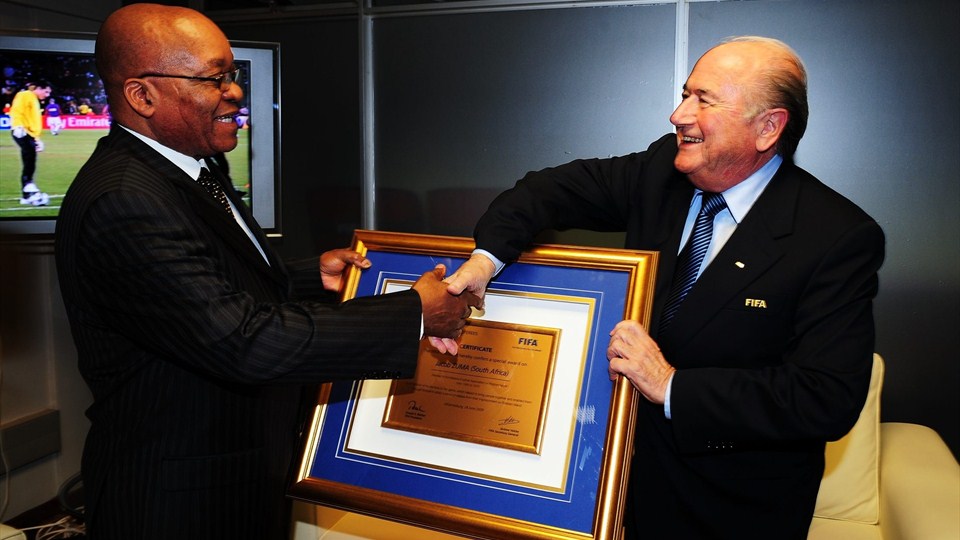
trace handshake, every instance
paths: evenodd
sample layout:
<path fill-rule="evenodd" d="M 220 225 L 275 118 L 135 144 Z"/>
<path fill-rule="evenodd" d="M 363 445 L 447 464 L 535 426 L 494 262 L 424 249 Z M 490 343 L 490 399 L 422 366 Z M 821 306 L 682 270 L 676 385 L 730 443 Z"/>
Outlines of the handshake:
<path fill-rule="evenodd" d="M 438 282 L 444 278 L 445 268 L 440 264 L 434 270 L 423 275 L 414 286 L 415 291 L 420 284 L 424 292 L 419 291 L 423 307 L 425 332 L 430 342 L 440 353 L 456 355 L 459 347 L 455 339 L 460 336 L 465 319 L 471 312 L 470 307 L 482 308 L 487 285 L 496 271 L 495 264 L 484 255 L 475 253 L 452 275 L 443 282 Z M 442 333 L 431 330 L 427 323 L 428 302 L 426 298 L 427 291 L 435 295 L 441 300 L 449 302 L 452 298 L 459 300 L 463 310 L 463 319 L 454 322 L 453 333 Z"/>
<path fill-rule="evenodd" d="M 473 254 L 455 273 L 445 280 L 446 267 L 441 264 L 421 276 L 412 287 L 420 296 L 422 311 L 424 335 L 429 336 L 429 341 L 442 353 L 457 354 L 458 346 L 456 339 L 460 337 L 467 318 L 471 315 L 473 307 L 481 308 L 487 285 L 495 271 L 494 263 L 481 254 Z M 320 272 L 325 290 L 340 291 L 344 285 L 344 273 L 349 266 L 364 269 L 371 267 L 371 262 L 359 253 L 348 249 L 336 249 L 324 253 L 320 258 Z"/>
<path fill-rule="evenodd" d="M 481 307 L 481 297 L 468 291 L 452 294 L 448 289 L 448 284 L 443 281 L 446 270 L 445 265 L 437 265 L 434 269 L 425 273 L 414 283 L 413 288 L 420 296 L 422 308 L 424 331 L 425 336 L 454 340 L 460 336 L 466 320 L 472 312 L 472 307 Z"/>

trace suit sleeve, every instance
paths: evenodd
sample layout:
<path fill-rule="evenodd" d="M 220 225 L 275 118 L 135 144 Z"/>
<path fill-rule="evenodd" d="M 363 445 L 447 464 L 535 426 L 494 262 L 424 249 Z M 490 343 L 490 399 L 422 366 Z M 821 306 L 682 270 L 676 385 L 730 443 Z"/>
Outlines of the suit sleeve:
<path fill-rule="evenodd" d="M 668 134 L 650 146 L 647 151 L 613 158 L 577 160 L 563 165 L 526 174 L 513 188 L 499 195 L 478 222 L 474 234 L 477 247 L 488 251 L 504 262 L 514 261 L 540 231 L 550 229 L 562 230 L 576 228 L 604 231 L 621 231 L 626 229 L 632 205 L 638 203 L 638 181 L 659 154 L 672 151 L 668 142 L 676 139 Z M 672 157 L 658 161 L 672 165 Z"/>
<path fill-rule="evenodd" d="M 290 282 L 290 294 L 293 299 L 317 301 L 327 303 L 335 303 L 339 301 L 339 296 L 336 292 L 325 290 L 319 269 L 319 257 L 311 257 L 309 258 L 284 261 Z"/>
<path fill-rule="evenodd" d="M 140 360 L 139 350 L 217 379 L 237 383 L 283 382 L 300 383 L 344 379 L 411 376 L 415 368 L 419 336 L 420 304 L 418 293 L 411 291 L 358 299 L 341 304 L 289 300 L 278 284 L 224 257 L 225 247 L 210 240 L 187 210 L 159 201 L 152 193 L 135 190 L 116 190 L 103 195 L 91 204 L 81 225 L 76 269 L 80 291 L 85 301 L 95 305 L 86 324 L 103 327 L 103 354 L 120 351 L 116 368 L 124 369 Z"/>
<path fill-rule="evenodd" d="M 877 273 L 884 257 L 884 237 L 880 228 L 874 221 L 865 221 L 843 234 L 817 263 L 799 296 L 798 304 L 792 314 L 792 330 L 782 357 L 760 368 L 732 368 L 708 367 L 679 370 L 674 377 L 671 403 L 673 432 L 679 448 L 684 451 L 695 452 L 719 445 L 729 449 L 772 446 L 807 441 L 835 440 L 843 436 L 854 424 L 864 403 L 869 382 L 875 336 L 872 303 L 878 288 Z M 747 351 L 751 343 L 739 343 Z"/>

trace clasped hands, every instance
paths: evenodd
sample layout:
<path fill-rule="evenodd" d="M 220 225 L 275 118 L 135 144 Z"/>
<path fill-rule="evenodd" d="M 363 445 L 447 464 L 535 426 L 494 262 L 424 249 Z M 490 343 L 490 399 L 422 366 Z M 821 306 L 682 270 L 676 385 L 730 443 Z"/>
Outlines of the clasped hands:
<path fill-rule="evenodd" d="M 425 273 L 414 283 L 413 288 L 420 296 L 422 310 L 424 334 L 453 345 L 443 348 L 441 352 L 457 353 L 458 347 L 455 340 L 460 337 L 466 318 L 470 316 L 473 307 L 480 307 L 482 295 L 475 294 L 469 290 L 465 291 L 452 292 L 444 281 L 446 267 L 439 263 L 434 269 Z M 344 283 L 343 276 L 346 270 L 351 266 L 363 269 L 370 268 L 371 262 L 360 254 L 348 249 L 337 249 L 323 253 L 320 258 L 320 270 L 322 282 L 326 290 L 340 291 Z"/>

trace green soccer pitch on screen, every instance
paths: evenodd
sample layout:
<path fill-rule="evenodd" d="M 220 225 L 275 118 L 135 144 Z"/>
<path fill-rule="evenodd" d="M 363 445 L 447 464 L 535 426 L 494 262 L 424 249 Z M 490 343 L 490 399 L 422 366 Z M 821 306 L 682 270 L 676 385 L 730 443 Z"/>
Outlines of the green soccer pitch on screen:
<path fill-rule="evenodd" d="M 53 234 L 61 202 L 76 174 L 92 153 L 99 139 L 108 134 L 111 121 L 105 93 L 95 68 L 94 53 L 95 35 L 69 34 L 62 35 L 0 34 L 0 106 L 3 110 L 0 114 L 0 234 Z M 236 65 L 241 71 L 240 82 L 244 95 L 238 120 L 238 146 L 225 156 L 231 179 L 263 229 L 272 236 L 280 235 L 279 178 L 279 47 L 277 43 L 232 42 Z M 39 103 L 43 112 L 42 151 L 38 152 L 33 180 L 45 197 L 24 198 L 21 188 L 22 161 L 20 149 L 12 135 L 9 108 L 15 95 L 36 81 L 47 81 L 51 87 L 50 96 Z"/>

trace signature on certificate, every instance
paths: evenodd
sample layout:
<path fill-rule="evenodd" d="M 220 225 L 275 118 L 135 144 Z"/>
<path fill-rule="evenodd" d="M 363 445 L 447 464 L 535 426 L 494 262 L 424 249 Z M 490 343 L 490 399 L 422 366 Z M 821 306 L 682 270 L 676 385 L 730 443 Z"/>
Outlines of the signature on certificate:
<path fill-rule="evenodd" d="M 412 411 L 425 412 L 425 411 L 422 407 L 418 405 L 416 401 L 412 400 L 407 403 L 409 404 L 408 405 L 407 410 Z"/>

